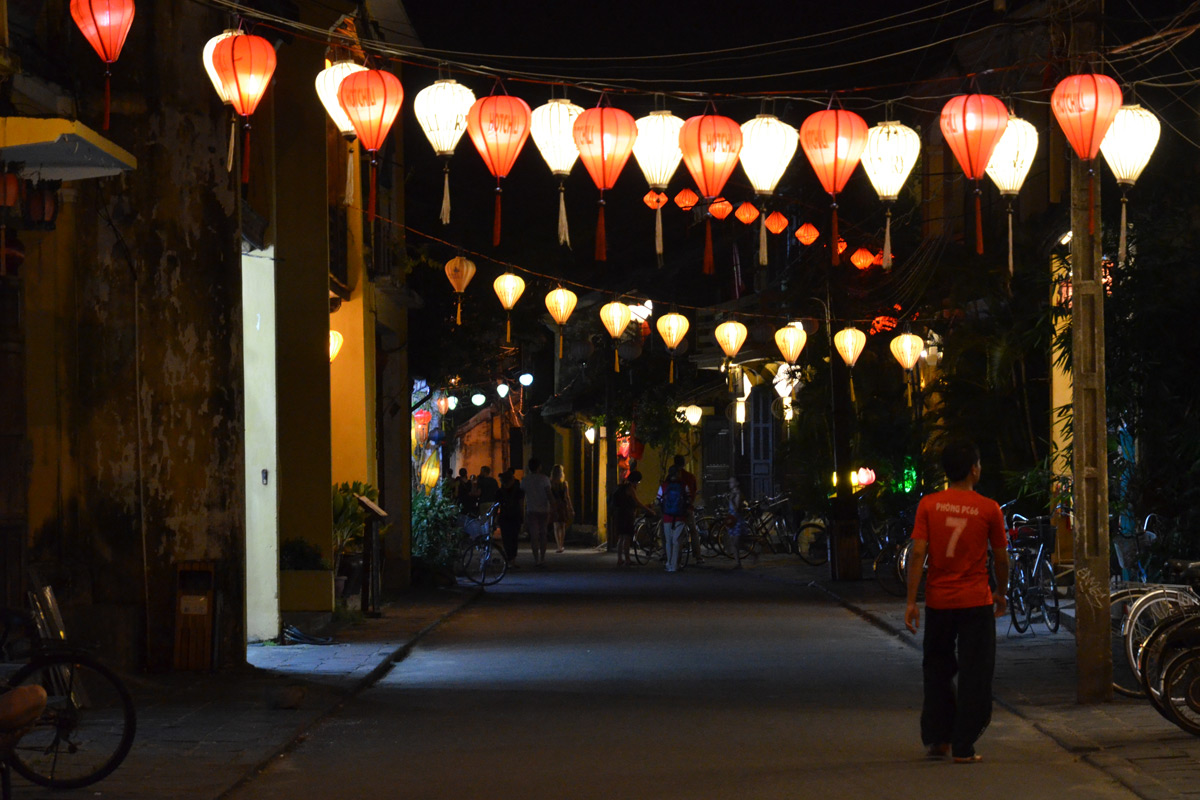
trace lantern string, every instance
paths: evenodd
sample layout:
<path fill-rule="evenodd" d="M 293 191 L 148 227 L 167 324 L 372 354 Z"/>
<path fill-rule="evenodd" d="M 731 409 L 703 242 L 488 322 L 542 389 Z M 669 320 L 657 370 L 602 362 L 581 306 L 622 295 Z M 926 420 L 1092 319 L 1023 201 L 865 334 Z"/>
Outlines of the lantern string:
<path fill-rule="evenodd" d="M 892 213 L 890 204 L 886 206 L 885 216 L 886 220 L 885 225 L 885 233 L 884 246 L 882 260 L 882 268 L 889 271 L 892 266 L 892 249 L 890 229 Z"/>
<path fill-rule="evenodd" d="M 444 226 L 450 224 L 450 213 L 451 209 L 450 198 L 449 169 L 449 160 L 447 159 L 444 165 L 444 187 L 442 203 L 439 219 Z"/>
<path fill-rule="evenodd" d="M 568 221 L 565 203 L 565 189 L 564 182 L 560 179 L 559 190 L 559 203 L 558 234 L 559 244 L 570 247 L 569 230 Z"/>
<path fill-rule="evenodd" d="M 1124 265 L 1127 255 L 1127 219 L 1126 215 L 1127 197 L 1123 191 L 1121 199 L 1121 214 L 1119 238 L 1119 248 L 1118 265 Z"/>
<path fill-rule="evenodd" d="M 598 213 L 596 231 L 595 256 L 595 261 L 606 261 L 606 240 L 605 217 L 605 203 L 602 192 L 598 205 Z"/>

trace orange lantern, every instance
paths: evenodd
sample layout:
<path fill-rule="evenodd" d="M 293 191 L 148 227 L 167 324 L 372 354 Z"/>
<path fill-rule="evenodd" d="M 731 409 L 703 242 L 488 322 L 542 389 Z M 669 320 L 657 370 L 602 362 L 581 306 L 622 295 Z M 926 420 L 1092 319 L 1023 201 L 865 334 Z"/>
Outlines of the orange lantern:
<path fill-rule="evenodd" d="M 657 210 L 663 207 L 668 201 L 666 194 L 655 190 L 650 190 L 643 198 L 644 203 L 653 210 Z"/>
<path fill-rule="evenodd" d="M 520 277 L 510 272 L 506 272 L 493 281 L 493 288 L 506 312 L 506 342 L 511 343 L 511 311 L 522 294 L 525 288 L 525 283 Z"/>
<path fill-rule="evenodd" d="M 249 180 L 249 147 L 250 127 L 249 120 L 268 88 L 276 66 L 276 56 L 274 48 L 268 40 L 254 35 L 240 35 L 226 38 L 217 43 L 213 51 L 213 66 L 234 110 L 242 117 L 244 130 L 242 162 L 242 181 L 245 185 Z"/>
<path fill-rule="evenodd" d="M 109 125 L 111 65 L 117 60 L 133 21 L 135 13 L 134 0 L 71 0 L 70 12 L 77 26 L 105 64 L 105 80 L 103 130 L 108 130 Z"/>
<path fill-rule="evenodd" d="M 1089 162 L 1095 159 L 1105 135 L 1123 102 L 1122 92 L 1114 80 L 1104 75 L 1095 74 L 1069 75 L 1056 86 L 1051 98 L 1051 107 L 1055 117 L 1076 154 L 1082 161 Z M 1089 234 L 1094 234 L 1094 175 L 1089 163 Z"/>
<path fill-rule="evenodd" d="M 774 234 L 779 234 L 787 228 L 788 221 L 785 215 L 778 211 L 774 211 L 766 218 L 765 223 L 766 228 Z"/>
<path fill-rule="evenodd" d="M 850 257 L 851 263 L 860 270 L 866 270 L 875 262 L 875 255 L 865 248 L 858 248 Z"/>
<path fill-rule="evenodd" d="M 732 204 L 724 198 L 719 198 L 709 206 L 709 213 L 719 220 L 725 220 L 733 210 Z"/>
<path fill-rule="evenodd" d="M 614 347 L 614 372 L 619 372 L 619 354 L 617 343 L 631 320 L 632 316 L 628 305 L 619 301 L 613 301 L 602 306 L 599 313 L 602 323 L 612 338 Z"/>
<path fill-rule="evenodd" d="M 674 358 L 676 349 L 682 341 L 690 326 L 689 321 L 682 315 L 674 311 L 658 318 L 656 325 L 658 331 L 672 357 L 669 368 L 669 382 L 674 383 Z"/>
<path fill-rule="evenodd" d="M 736 218 L 744 224 L 749 225 L 753 223 L 759 216 L 759 211 L 751 202 L 743 202 L 738 208 L 735 213 Z"/>
<path fill-rule="evenodd" d="M 976 253 L 983 254 L 980 181 L 983 177 L 992 153 L 1007 127 L 1009 114 L 1004 102 L 992 96 L 980 94 L 954 96 L 944 106 L 940 119 L 940 126 L 946 140 L 968 179 L 975 182 Z"/>
<path fill-rule="evenodd" d="M 699 197 L 692 190 L 685 188 L 678 193 L 674 199 L 674 201 L 681 210 L 688 211 L 692 209 L 699 201 Z"/>
<path fill-rule="evenodd" d="M 429 426 L 432 416 L 432 412 L 426 409 L 421 409 L 413 413 L 415 440 L 419 447 L 424 448 L 428 439 Z"/>
<path fill-rule="evenodd" d="M 563 353 L 563 328 L 575 308 L 578 299 L 576 294 L 560 285 L 560 286 L 548 293 L 545 299 L 546 307 L 558 326 L 558 356 L 561 360 Z"/>
<path fill-rule="evenodd" d="M 476 265 L 466 257 L 459 256 L 450 260 L 445 266 L 445 272 L 457 295 L 456 324 L 461 325 L 461 303 L 462 295 L 476 272 Z"/>
<path fill-rule="evenodd" d="M 375 217 L 377 153 L 383 146 L 402 104 L 404 94 L 400 80 L 391 73 L 381 70 L 363 70 L 346 76 L 339 85 L 338 92 L 339 103 L 351 121 L 362 147 L 371 154 L 370 187 L 368 207 L 368 217 Z"/>
<path fill-rule="evenodd" d="M 498 246 L 500 242 L 501 222 L 501 193 L 500 180 L 508 175 L 529 135 L 531 119 L 531 109 L 523 100 L 504 94 L 481 98 L 472 105 L 467 115 L 467 130 L 472 142 L 497 181 L 493 234 L 493 245 Z"/>
<path fill-rule="evenodd" d="M 847 243 L 843 238 L 839 238 L 836 245 L 837 251 L 839 255 L 843 253 L 848 247 Z"/>
<path fill-rule="evenodd" d="M 705 114 L 687 119 L 680 132 L 680 145 L 684 162 L 697 185 L 702 197 L 718 197 L 737 164 L 742 145 L 742 132 L 740 126 L 731 118 L 710 114 Z M 703 268 L 704 274 L 713 274 L 711 221 L 706 219 L 706 233 Z"/>
<path fill-rule="evenodd" d="M 816 227 L 809 223 L 804 223 L 795 233 L 795 237 L 805 246 L 810 245 L 819 238 L 819 232 Z"/>
<path fill-rule="evenodd" d="M 637 135 L 637 126 L 631 114 L 619 109 L 600 105 L 582 112 L 575 121 L 573 128 L 574 141 L 579 151 L 579 157 L 601 193 L 596 232 L 595 261 L 606 261 L 606 239 L 604 219 L 604 191 L 612 188 L 632 152 Z"/>
<path fill-rule="evenodd" d="M 867 141 L 868 129 L 865 121 L 858 114 L 840 109 L 828 109 L 810 115 L 802 124 L 800 131 L 800 144 L 823 187 L 831 197 L 832 220 L 831 241 L 837 241 L 838 233 L 837 202 L 835 197 L 843 188 L 859 162 Z M 834 252 L 831 259 L 834 266 L 839 263 L 839 253 Z"/>

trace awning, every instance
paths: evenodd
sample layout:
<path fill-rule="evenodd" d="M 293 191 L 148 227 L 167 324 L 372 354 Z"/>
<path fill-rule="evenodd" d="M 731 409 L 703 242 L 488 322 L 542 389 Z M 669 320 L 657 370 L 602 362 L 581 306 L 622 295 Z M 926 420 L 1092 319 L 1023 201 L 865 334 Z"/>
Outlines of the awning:
<path fill-rule="evenodd" d="M 136 159 L 126 151 L 80 122 L 58 118 L 0 117 L 0 161 L 21 164 L 20 177 L 30 179 L 57 180 L 70 181 L 110 176 L 137 169 Z"/>

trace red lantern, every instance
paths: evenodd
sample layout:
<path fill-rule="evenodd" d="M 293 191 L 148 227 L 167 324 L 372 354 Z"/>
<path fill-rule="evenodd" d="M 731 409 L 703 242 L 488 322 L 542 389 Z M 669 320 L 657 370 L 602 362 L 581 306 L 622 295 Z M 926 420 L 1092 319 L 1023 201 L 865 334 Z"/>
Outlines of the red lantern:
<path fill-rule="evenodd" d="M 421 409 L 413 413 L 415 438 L 417 445 L 423 448 L 427 442 L 430 420 L 431 422 L 432 412 L 426 409 Z"/>
<path fill-rule="evenodd" d="M 692 209 L 699 201 L 699 197 L 692 190 L 685 188 L 678 193 L 674 200 L 681 210 L 688 211 Z"/>
<path fill-rule="evenodd" d="M 1114 80 L 1104 75 L 1095 74 L 1070 75 L 1057 85 L 1051 97 L 1051 108 L 1065 135 L 1078 157 L 1085 162 L 1095 159 L 1106 133 L 1123 102 L 1122 92 Z M 1094 176 L 1089 166 L 1089 234 L 1094 234 Z"/>
<path fill-rule="evenodd" d="M 727 117 L 709 114 L 689 118 L 680 130 L 680 146 L 684 162 L 704 197 L 718 197 L 737 164 L 742 144 L 742 132 L 738 123 Z M 703 268 L 705 274 L 713 274 L 711 223 L 706 218 L 706 235 Z"/>
<path fill-rule="evenodd" d="M 848 247 L 847 243 L 844 239 L 840 238 L 837 241 L 837 252 L 840 256 Z"/>
<path fill-rule="evenodd" d="M 872 265 L 875 259 L 875 255 L 865 248 L 858 248 L 850 258 L 852 264 L 860 270 L 866 270 Z"/>
<path fill-rule="evenodd" d="M 633 116 L 622 110 L 606 106 L 598 106 L 580 113 L 573 124 L 573 137 L 579 152 L 579 157 L 601 193 L 596 234 L 595 260 L 606 261 L 606 238 L 604 220 L 604 191 L 612 188 L 632 152 L 637 135 L 637 128 Z"/>
<path fill-rule="evenodd" d="M 664 206 L 668 201 L 666 194 L 655 190 L 651 190 L 643 197 L 643 201 L 650 209 L 656 210 Z"/>
<path fill-rule="evenodd" d="M 10 208 L 16 205 L 20 197 L 20 181 L 17 175 L 13 173 L 4 173 L 0 178 L 0 207 Z"/>
<path fill-rule="evenodd" d="M 724 198 L 719 198 L 709 205 L 709 213 L 719 220 L 725 220 L 733 210 L 732 204 Z"/>
<path fill-rule="evenodd" d="M 810 245 L 819 238 L 819 232 L 816 227 L 809 223 L 805 223 L 796 231 L 795 236 L 802 244 L 806 246 Z"/>
<path fill-rule="evenodd" d="M 108 130 L 109 124 L 111 66 L 118 58 L 134 18 L 135 8 L 133 0 L 71 0 L 70 11 L 77 26 L 105 64 L 105 81 L 103 130 Z"/>
<path fill-rule="evenodd" d="M 350 120 L 362 146 L 371 154 L 370 186 L 368 212 L 370 219 L 375 217 L 376 193 L 377 152 L 382 149 L 392 126 L 400 110 L 404 95 L 400 80 L 391 73 L 380 70 L 364 70 L 348 74 L 338 86 L 338 101 Z"/>
<path fill-rule="evenodd" d="M 787 218 L 780 211 L 774 211 L 765 219 L 765 226 L 774 234 L 778 234 L 786 229 L 788 222 Z"/>
<path fill-rule="evenodd" d="M 944 107 L 940 119 L 940 126 L 946 140 L 968 179 L 975 181 L 976 253 L 983 254 L 980 181 L 984 175 L 988 162 L 1008 123 L 1008 109 L 1002 101 L 990 95 L 972 94 L 953 97 Z"/>
<path fill-rule="evenodd" d="M 735 213 L 736 218 L 744 224 L 749 225 L 753 223 L 759 216 L 759 211 L 751 202 L 743 202 L 738 208 Z"/>
<path fill-rule="evenodd" d="M 529 135 L 531 118 L 531 111 L 527 103 L 519 98 L 503 95 L 494 95 L 476 100 L 467 113 L 467 130 L 472 142 L 480 154 L 489 170 L 497 180 L 493 235 L 493 245 L 498 246 L 500 242 L 501 220 L 501 195 L 500 180 L 508 175 Z"/>
<path fill-rule="evenodd" d="M 249 180 L 249 147 L 250 127 L 249 120 L 268 88 L 276 66 L 276 56 L 274 48 L 266 39 L 253 35 L 239 35 L 228 37 L 218 42 L 213 51 L 212 62 L 221 83 L 236 113 L 243 117 L 244 132 L 242 181 L 245 185 Z"/>
<path fill-rule="evenodd" d="M 832 217 L 831 240 L 836 241 L 838 236 L 838 225 L 836 196 L 843 188 L 859 162 L 867 141 L 868 128 L 864 120 L 857 114 L 840 109 L 828 109 L 811 115 L 803 122 L 800 131 L 800 143 L 822 186 L 831 196 Z M 839 262 L 838 253 L 834 252 L 832 256 L 832 263 L 836 266 Z"/>

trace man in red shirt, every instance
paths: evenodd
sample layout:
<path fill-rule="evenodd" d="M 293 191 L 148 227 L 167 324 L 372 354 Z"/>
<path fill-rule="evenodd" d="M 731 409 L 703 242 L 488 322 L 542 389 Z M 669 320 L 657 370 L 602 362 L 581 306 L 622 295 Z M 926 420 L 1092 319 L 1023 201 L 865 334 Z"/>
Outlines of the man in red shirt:
<path fill-rule="evenodd" d="M 952 442 L 943 449 L 942 460 L 949 487 L 921 499 L 912 536 L 914 543 L 909 562 L 906 625 L 914 634 L 920 625 L 920 614 L 916 599 L 927 554 L 926 593 L 926 627 L 923 646 L 924 700 L 921 716 L 921 736 L 930 756 L 943 757 L 950 753 L 957 764 L 981 761 L 973 746 L 990 722 L 992 706 L 992 683 L 995 661 L 995 618 L 1005 615 L 1008 568 L 1003 515 L 997 503 L 974 492 L 981 473 L 979 449 L 970 442 Z M 996 589 L 991 589 L 987 564 L 989 543 L 994 557 Z M 953 681 L 957 672 L 957 692 Z"/>

